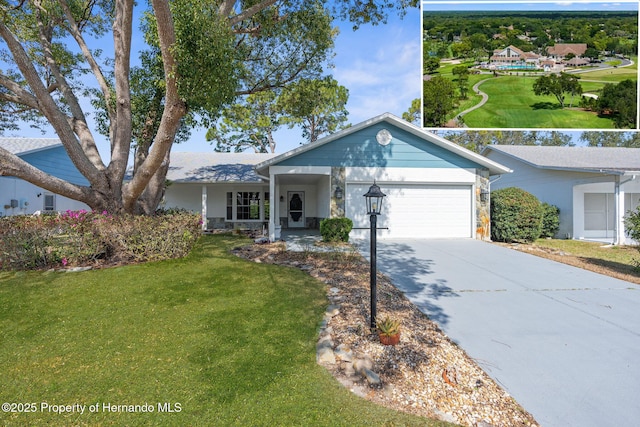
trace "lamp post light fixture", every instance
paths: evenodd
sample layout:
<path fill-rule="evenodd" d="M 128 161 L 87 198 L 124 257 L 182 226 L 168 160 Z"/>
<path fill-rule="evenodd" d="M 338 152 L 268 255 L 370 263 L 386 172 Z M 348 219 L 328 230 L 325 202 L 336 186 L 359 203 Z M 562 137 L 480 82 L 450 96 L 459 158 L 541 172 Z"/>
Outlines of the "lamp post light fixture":
<path fill-rule="evenodd" d="M 376 287 L 377 259 L 377 217 L 381 212 L 383 198 L 386 196 L 374 182 L 374 184 L 370 187 L 368 192 L 364 195 L 367 205 L 367 214 L 370 215 L 370 305 L 371 309 L 370 326 L 372 330 L 376 328 L 376 311 L 377 291 Z"/>

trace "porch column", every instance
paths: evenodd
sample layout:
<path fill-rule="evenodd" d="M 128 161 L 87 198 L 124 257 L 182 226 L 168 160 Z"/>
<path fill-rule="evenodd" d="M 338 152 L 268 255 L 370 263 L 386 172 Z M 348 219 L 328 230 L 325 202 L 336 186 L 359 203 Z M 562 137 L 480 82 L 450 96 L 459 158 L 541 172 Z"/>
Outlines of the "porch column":
<path fill-rule="evenodd" d="M 276 177 L 274 174 L 270 174 L 269 179 L 269 195 L 270 199 L 269 208 L 269 241 L 273 242 L 280 238 L 279 230 L 276 230 L 276 226 L 279 222 L 279 209 L 278 196 L 276 193 L 276 187 L 275 183 Z"/>
<path fill-rule="evenodd" d="M 207 229 L 207 186 L 203 185 L 201 190 L 202 194 L 202 207 L 201 211 L 202 225 L 202 229 L 205 230 Z"/>
<path fill-rule="evenodd" d="M 614 201 L 615 205 L 614 230 L 615 234 L 614 239 L 614 245 L 620 245 L 625 242 L 624 227 L 624 217 L 625 213 L 624 208 L 624 190 L 622 189 L 620 176 L 615 176 L 615 194 Z"/>

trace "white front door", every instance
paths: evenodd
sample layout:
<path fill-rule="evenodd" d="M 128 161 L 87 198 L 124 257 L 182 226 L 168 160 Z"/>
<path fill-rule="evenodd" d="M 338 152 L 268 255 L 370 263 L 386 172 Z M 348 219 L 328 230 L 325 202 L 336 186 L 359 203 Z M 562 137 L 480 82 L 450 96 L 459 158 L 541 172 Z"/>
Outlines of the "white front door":
<path fill-rule="evenodd" d="M 305 226 L 304 201 L 304 191 L 289 191 L 287 199 L 288 201 L 287 207 L 288 213 L 288 226 L 291 228 L 301 228 Z"/>

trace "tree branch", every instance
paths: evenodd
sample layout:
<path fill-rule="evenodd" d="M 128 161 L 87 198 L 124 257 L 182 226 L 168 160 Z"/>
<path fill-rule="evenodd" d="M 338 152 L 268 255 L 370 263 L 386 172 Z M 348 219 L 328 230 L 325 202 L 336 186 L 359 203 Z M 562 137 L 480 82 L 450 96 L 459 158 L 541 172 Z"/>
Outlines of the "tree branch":
<path fill-rule="evenodd" d="M 186 103 L 179 97 L 177 81 L 178 77 L 176 60 L 172 50 L 176 40 L 173 18 L 167 0 L 151 0 L 158 24 L 158 33 L 166 83 L 165 106 L 151 152 L 140 166 L 132 180 L 126 185 L 124 195 L 124 206 L 126 211 L 132 212 L 138 199 L 153 176 L 161 166 L 174 140 L 180 121 L 187 111 Z"/>
<path fill-rule="evenodd" d="M 71 160 L 78 169 L 89 181 L 95 190 L 106 190 L 108 185 L 104 176 L 87 157 L 79 144 L 73 131 L 67 122 L 66 117 L 58 107 L 39 77 L 37 71 L 20 43 L 0 19 L 0 35 L 5 41 L 13 57 L 15 62 L 38 101 L 38 110 L 44 115 L 55 130 L 68 153 Z"/>
<path fill-rule="evenodd" d="M 231 18 L 229 18 L 229 22 L 230 26 L 234 26 L 243 21 L 252 17 L 263 10 L 277 2 L 277 0 L 265 0 L 252 6 Z"/>
<path fill-rule="evenodd" d="M 84 128 L 88 128 L 86 121 L 85 115 L 76 96 L 61 71 L 55 59 L 51 50 L 51 29 L 45 26 L 41 14 L 42 13 L 39 9 L 36 13 L 39 32 L 40 45 L 42 46 L 46 62 L 55 79 L 55 83 L 62 93 L 67 104 L 69 106 L 74 123 L 80 123 Z M 87 133 L 83 133 L 84 138 L 79 138 L 83 150 L 85 155 L 98 170 L 104 170 L 105 166 L 100 156 L 96 145 L 90 132 L 87 139 Z M 74 19 L 70 12 L 67 18 L 74 25 Z M 60 3 L 66 6 L 62 0 Z"/>
<path fill-rule="evenodd" d="M 0 97 L 8 101 L 13 102 L 24 105 L 28 107 L 33 109 L 38 110 L 38 102 L 36 98 L 30 93 L 23 88 L 17 83 L 0 73 L 0 86 L 4 87 L 13 93 L 13 95 L 2 93 Z"/>
<path fill-rule="evenodd" d="M 0 176 L 13 176 L 30 182 L 44 189 L 63 196 L 76 200 L 85 200 L 91 192 L 89 188 L 76 185 L 64 180 L 48 174 L 33 166 L 14 154 L 0 147 Z"/>
<path fill-rule="evenodd" d="M 110 119 L 113 119 L 113 112 L 110 106 L 111 94 L 109 86 L 98 64 L 86 43 L 77 23 L 74 19 L 66 0 L 60 0 L 59 2 L 62 7 L 66 17 L 70 25 L 68 29 L 69 32 L 73 37 L 80 48 L 94 75 L 100 87 L 106 102 L 106 106 Z"/>
<path fill-rule="evenodd" d="M 115 118 L 109 123 L 113 123 L 111 135 L 111 162 L 108 169 L 109 177 L 114 188 L 118 188 L 125 174 L 131 145 L 132 123 L 131 97 L 130 82 L 130 65 L 132 25 L 134 0 L 117 0 L 115 7 L 115 19 L 113 25 L 113 31 L 115 55 Z M 120 197 L 119 191 L 116 197 Z"/>

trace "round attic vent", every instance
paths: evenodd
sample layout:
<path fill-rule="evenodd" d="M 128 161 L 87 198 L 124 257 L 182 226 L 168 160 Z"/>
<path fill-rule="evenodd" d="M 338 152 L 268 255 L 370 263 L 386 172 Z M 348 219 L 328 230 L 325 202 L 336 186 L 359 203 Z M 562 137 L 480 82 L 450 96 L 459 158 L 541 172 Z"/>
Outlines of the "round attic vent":
<path fill-rule="evenodd" d="M 376 138 L 377 142 L 381 145 L 384 146 L 388 145 L 391 141 L 392 140 L 392 136 L 390 132 L 386 129 L 382 129 L 377 133 Z"/>

